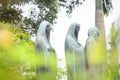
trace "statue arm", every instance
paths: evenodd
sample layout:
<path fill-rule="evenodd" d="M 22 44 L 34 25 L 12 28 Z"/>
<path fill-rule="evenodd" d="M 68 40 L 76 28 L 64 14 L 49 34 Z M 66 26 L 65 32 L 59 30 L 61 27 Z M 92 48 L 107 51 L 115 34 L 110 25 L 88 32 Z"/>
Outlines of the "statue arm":
<path fill-rule="evenodd" d="M 48 49 L 49 52 L 55 52 L 54 48 L 50 46 Z"/>
<path fill-rule="evenodd" d="M 76 45 L 74 42 L 72 46 L 71 46 L 73 50 L 77 52 L 81 52 L 81 51 L 84 53 L 83 49 L 82 51 L 83 48 L 81 45 L 76 43 Z"/>
<path fill-rule="evenodd" d="M 65 42 L 65 47 L 67 51 L 70 51 L 77 52 L 77 53 L 81 51 L 81 46 L 82 48 L 81 44 L 80 44 L 73 39 L 69 38 L 71 39 L 67 38 Z"/>
<path fill-rule="evenodd" d="M 47 50 L 46 47 L 47 45 L 43 37 L 38 37 L 35 42 L 35 50 L 41 52 L 43 52 Z"/>

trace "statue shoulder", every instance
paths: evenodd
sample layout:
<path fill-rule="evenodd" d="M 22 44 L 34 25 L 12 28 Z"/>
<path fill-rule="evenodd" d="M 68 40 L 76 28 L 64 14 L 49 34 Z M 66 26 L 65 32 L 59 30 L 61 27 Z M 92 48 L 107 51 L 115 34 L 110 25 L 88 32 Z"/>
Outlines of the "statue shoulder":
<path fill-rule="evenodd" d="M 95 44 L 96 42 L 94 38 L 92 37 L 91 37 L 86 40 L 86 44 Z"/>

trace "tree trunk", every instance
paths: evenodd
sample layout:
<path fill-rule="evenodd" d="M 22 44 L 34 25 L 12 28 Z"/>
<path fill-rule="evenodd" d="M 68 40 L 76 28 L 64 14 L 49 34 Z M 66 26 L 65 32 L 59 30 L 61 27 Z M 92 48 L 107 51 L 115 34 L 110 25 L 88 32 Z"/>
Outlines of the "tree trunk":
<path fill-rule="evenodd" d="M 106 42 L 105 31 L 104 20 L 104 16 L 103 7 L 102 0 L 95 0 L 96 9 L 95 10 L 95 26 L 99 29 L 100 33 L 98 41 L 98 45 L 100 49 L 99 51 L 101 51 L 98 53 L 102 54 L 100 56 L 102 59 L 102 63 L 100 63 L 100 67 L 101 65 L 100 70 L 100 74 L 106 74 L 103 72 L 106 72 L 107 68 L 107 60 L 106 62 L 107 55 Z M 103 57 L 104 55 L 104 59 Z"/>
<path fill-rule="evenodd" d="M 96 4 L 95 15 L 95 23 L 96 27 L 100 30 L 100 34 L 105 35 L 105 31 L 104 22 L 104 16 L 102 4 L 102 0 L 96 0 Z"/>
<path fill-rule="evenodd" d="M 95 0 L 96 9 L 95 10 L 95 26 L 99 29 L 100 33 L 100 36 L 104 45 L 103 45 L 106 50 L 106 43 L 105 32 L 104 19 L 104 15 L 103 11 L 102 0 Z"/>

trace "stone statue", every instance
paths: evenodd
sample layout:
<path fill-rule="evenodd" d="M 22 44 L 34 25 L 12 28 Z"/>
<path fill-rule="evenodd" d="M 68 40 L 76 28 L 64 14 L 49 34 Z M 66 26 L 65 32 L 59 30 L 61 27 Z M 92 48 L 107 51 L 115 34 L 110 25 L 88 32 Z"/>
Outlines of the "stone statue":
<path fill-rule="evenodd" d="M 35 44 L 35 49 L 36 55 L 40 57 L 42 56 L 43 60 L 42 62 L 45 64 L 41 65 L 37 65 L 36 72 L 37 80 L 56 80 L 57 71 L 56 67 L 57 69 L 57 60 L 56 56 L 55 51 L 52 47 L 50 43 L 50 32 L 52 29 L 49 22 L 45 21 L 44 21 L 39 25 L 39 29 L 38 30 L 36 39 Z"/>
<path fill-rule="evenodd" d="M 94 55 L 96 54 L 94 50 L 94 48 L 98 46 L 97 44 L 97 40 L 99 35 L 99 29 L 98 31 L 97 27 L 93 27 L 89 29 L 88 32 L 88 39 L 86 41 L 85 48 L 86 62 L 87 69 L 88 73 L 88 80 L 96 80 L 95 77 L 95 76 L 99 76 L 97 74 L 99 73 L 99 69 L 98 65 L 94 64 L 93 59 L 93 57 L 96 57 Z"/>
<path fill-rule="evenodd" d="M 78 23 L 74 23 L 72 24 L 71 24 L 66 36 L 65 43 L 65 54 L 66 62 L 67 72 L 67 76 L 68 80 L 83 80 L 81 79 L 82 75 L 80 77 L 80 74 L 84 73 L 85 69 L 86 69 L 85 64 L 86 66 L 85 61 L 86 63 L 85 58 L 84 50 L 82 46 L 78 41 L 78 34 L 80 29 L 80 25 Z"/>
<path fill-rule="evenodd" d="M 117 48 L 119 52 L 120 52 L 120 14 L 119 16 L 115 21 L 114 23 L 115 31 L 118 32 L 117 37 L 115 43 L 117 44 Z M 120 53 L 119 54 L 120 57 Z"/>

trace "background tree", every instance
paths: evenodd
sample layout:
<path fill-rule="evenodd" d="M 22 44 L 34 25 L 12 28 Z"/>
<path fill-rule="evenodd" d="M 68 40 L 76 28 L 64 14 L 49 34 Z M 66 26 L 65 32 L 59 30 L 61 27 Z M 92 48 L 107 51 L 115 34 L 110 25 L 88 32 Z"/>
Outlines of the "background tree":
<path fill-rule="evenodd" d="M 101 34 L 104 35 L 105 35 L 105 31 L 104 20 L 104 15 L 108 15 L 110 10 L 111 10 L 112 6 L 112 1 L 110 0 L 95 0 L 95 24 L 97 28 L 98 26 L 98 30 L 99 29 Z M 79 5 L 84 4 L 82 3 L 86 0 L 59 0 L 63 3 L 59 3 L 62 4 L 60 5 L 65 7 L 69 10 L 65 11 L 69 14 L 71 14 L 74 8 Z"/>
<path fill-rule="evenodd" d="M 56 13 L 57 15 L 57 6 L 58 8 L 57 0 L 48 0 L 50 1 L 46 0 L 0 0 L 0 21 L 6 23 L 12 23 L 16 25 L 19 25 L 17 24 L 21 25 L 21 26 L 23 29 L 31 34 L 35 34 L 36 30 L 39 27 L 37 26 L 41 21 L 46 20 L 50 22 L 50 23 L 54 23 L 56 18 L 57 18 Z M 32 3 L 32 5 L 36 5 L 37 6 L 37 10 L 39 9 L 38 13 L 35 12 L 35 8 L 30 11 L 30 16 L 28 17 L 29 16 L 24 17 L 23 18 L 22 13 L 24 13 L 21 7 L 27 4 L 30 4 L 28 3 Z"/>
<path fill-rule="evenodd" d="M 46 20 L 50 22 L 51 23 L 55 23 L 55 19 L 57 18 L 56 14 L 58 13 L 58 7 L 61 6 L 65 7 L 69 10 L 66 11 L 67 14 L 71 14 L 73 10 L 76 6 L 80 5 L 86 0 L 48 0 L 50 1 L 46 0 L 1 0 L 0 3 L 0 21 L 7 23 L 6 22 L 17 24 L 22 24 L 22 27 L 23 29 L 31 34 L 35 34 L 38 27 L 38 25 L 42 20 Z M 108 12 L 112 6 L 111 5 L 111 0 L 95 0 L 96 2 L 96 26 L 101 30 L 103 29 L 102 33 L 104 33 L 104 27 L 100 27 L 100 25 L 103 26 L 105 26 L 101 24 L 104 24 L 103 14 L 102 11 L 104 11 L 104 13 L 108 13 Z M 23 17 L 21 14 L 24 13 L 20 7 L 26 4 L 29 4 L 27 3 L 32 3 L 32 5 L 36 5 L 39 11 L 38 10 L 38 14 L 35 10 L 37 9 L 35 8 L 33 8 L 30 12 L 30 16 Z M 102 13 L 102 17 L 100 17 L 100 13 L 101 15 Z M 101 22 L 99 21 L 100 19 L 101 21 Z M 101 13 L 100 12 L 101 9 Z"/>
<path fill-rule="evenodd" d="M 38 10 L 39 10 L 37 14 L 36 15 L 35 8 L 33 10 L 32 9 L 30 13 L 31 13 L 30 17 L 25 17 L 23 23 L 25 23 L 25 29 L 27 30 L 31 30 L 31 32 L 29 33 L 33 34 L 37 32 L 36 30 L 38 29 L 38 25 L 44 20 L 45 20 L 51 23 L 55 23 L 55 19 L 57 18 L 58 9 L 58 5 L 57 2 L 58 4 L 57 0 L 48 0 L 50 1 L 46 0 L 34 0 L 33 5 L 36 5 Z"/>
<path fill-rule="evenodd" d="M 18 24 L 21 20 L 22 16 L 21 15 L 21 10 L 16 7 L 16 5 L 20 5 L 26 3 L 27 3 L 32 0 L 0 0 L 0 21 L 4 22 L 5 24 L 6 22 L 11 23 Z"/>
<path fill-rule="evenodd" d="M 104 15 L 108 15 L 109 11 L 111 10 L 112 6 L 111 0 L 95 0 L 95 8 L 96 6 L 95 11 L 95 26 L 100 30 L 100 34 L 99 38 L 100 40 L 98 41 L 102 44 L 100 44 L 102 49 L 101 48 L 102 54 L 102 55 L 107 56 L 107 50 L 106 43 L 105 30 L 104 19 Z M 104 61 L 103 61 L 101 69 L 104 75 L 105 70 L 108 70 L 106 69 L 107 67 L 107 59 Z"/>
<path fill-rule="evenodd" d="M 101 39 L 104 39 L 101 41 L 105 42 L 104 44 L 103 42 L 104 47 L 106 47 L 106 42 L 105 36 L 105 32 L 104 19 L 104 14 L 108 15 L 109 12 L 112 7 L 112 5 L 111 0 L 95 0 L 95 7 L 96 5 L 95 12 L 95 22 L 96 28 L 97 26 L 100 31 L 100 35 Z"/>

